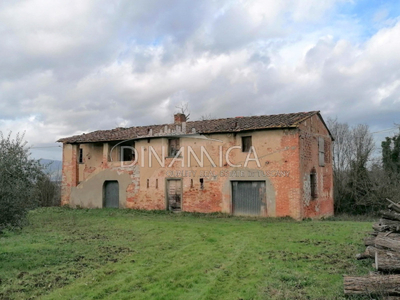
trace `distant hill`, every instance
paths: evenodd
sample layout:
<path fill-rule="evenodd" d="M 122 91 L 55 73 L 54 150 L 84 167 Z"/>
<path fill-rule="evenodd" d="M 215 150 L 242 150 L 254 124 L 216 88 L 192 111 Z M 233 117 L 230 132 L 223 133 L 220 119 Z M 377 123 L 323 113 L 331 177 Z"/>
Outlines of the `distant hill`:
<path fill-rule="evenodd" d="M 61 180 L 62 168 L 62 162 L 57 160 L 43 159 L 39 159 L 39 163 L 44 167 L 45 172 L 49 174 L 53 180 Z"/>

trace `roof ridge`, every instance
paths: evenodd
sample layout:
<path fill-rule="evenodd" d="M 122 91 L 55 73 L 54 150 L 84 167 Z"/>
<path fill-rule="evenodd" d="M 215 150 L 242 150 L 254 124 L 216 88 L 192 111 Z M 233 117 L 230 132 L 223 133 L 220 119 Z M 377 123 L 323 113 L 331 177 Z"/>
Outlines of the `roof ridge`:
<path fill-rule="evenodd" d="M 190 121 L 186 122 L 186 132 L 191 131 L 194 129 L 196 133 L 210 133 L 233 132 L 277 128 L 291 128 L 296 127 L 303 121 L 320 112 L 321 111 L 309 111 L 307 112 L 297 112 L 266 115 L 256 115 L 236 117 Z M 148 136 L 142 131 L 154 129 L 150 136 L 162 136 L 157 134 L 170 132 L 174 131 L 173 126 L 179 124 L 171 123 L 167 124 L 159 124 L 125 127 L 119 127 L 111 129 L 99 130 L 59 139 L 58 142 L 69 143 L 92 142 L 101 141 L 122 140 L 128 138 Z M 163 132 L 165 127 L 168 127 L 168 131 Z"/>
<path fill-rule="evenodd" d="M 279 114 L 261 115 L 238 116 L 235 117 L 219 118 L 201 120 L 187 121 L 186 123 L 202 122 L 211 121 L 228 120 L 232 119 L 249 118 L 270 117 L 285 115 L 298 114 L 302 113 L 303 114 L 307 114 L 312 113 L 313 116 L 315 114 L 321 111 L 307 111 L 305 112 L 301 112 L 283 113 Z M 157 126 L 173 125 L 176 123 L 166 123 L 162 124 L 142 125 L 137 126 L 123 127 L 119 127 L 111 129 L 107 129 L 111 130 L 119 128 L 123 129 L 140 128 L 146 127 Z"/>

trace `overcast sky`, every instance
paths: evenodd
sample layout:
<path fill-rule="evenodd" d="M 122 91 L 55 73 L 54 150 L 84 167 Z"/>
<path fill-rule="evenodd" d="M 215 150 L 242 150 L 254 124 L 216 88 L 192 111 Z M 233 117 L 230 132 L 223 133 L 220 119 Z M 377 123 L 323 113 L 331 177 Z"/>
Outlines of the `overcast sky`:
<path fill-rule="evenodd" d="M 189 104 L 190 120 L 198 120 L 203 114 L 216 118 L 320 110 L 324 118 L 336 117 L 343 122 L 368 124 L 373 132 L 394 127 L 394 123 L 400 123 L 400 1 L 356 0 L 279 0 L 242 1 L 204 0 L 198 1 L 180 0 L 158 1 L 146 0 L 108 1 L 72 0 L 0 1 L 0 132 L 24 132 L 35 158 L 61 159 L 61 148 L 41 148 L 58 146 L 55 141 L 59 138 L 94 130 L 172 122 L 176 106 L 184 102 Z M 377 135 L 382 138 L 392 130 Z"/>

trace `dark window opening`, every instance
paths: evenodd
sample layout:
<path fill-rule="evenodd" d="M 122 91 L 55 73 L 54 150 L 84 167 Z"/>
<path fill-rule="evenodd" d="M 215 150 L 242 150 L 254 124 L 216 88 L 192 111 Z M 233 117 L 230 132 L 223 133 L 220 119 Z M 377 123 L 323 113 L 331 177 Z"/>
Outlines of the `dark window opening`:
<path fill-rule="evenodd" d="M 311 173 L 310 176 L 310 183 L 311 197 L 314 199 L 318 197 L 317 192 L 317 174 L 315 173 Z"/>
<path fill-rule="evenodd" d="M 246 136 L 242 137 L 242 152 L 249 152 L 251 148 L 252 144 L 252 137 L 250 136 Z"/>
<path fill-rule="evenodd" d="M 124 148 L 123 151 L 123 161 L 133 161 L 134 159 L 134 151 L 131 149 Z"/>
<path fill-rule="evenodd" d="M 200 178 L 200 189 L 204 189 L 204 179 L 202 178 Z"/>
<path fill-rule="evenodd" d="M 191 183 L 190 187 L 193 188 L 193 179 L 191 179 Z"/>
<path fill-rule="evenodd" d="M 174 157 L 179 153 L 180 147 L 180 142 L 179 138 L 175 138 L 173 139 L 169 139 L 168 146 L 168 156 L 173 157 Z"/>
<path fill-rule="evenodd" d="M 156 179 L 156 189 L 158 189 L 158 179 Z"/>
<path fill-rule="evenodd" d="M 149 188 L 149 179 L 147 179 L 147 188 Z"/>
<path fill-rule="evenodd" d="M 135 153 L 133 149 L 134 147 L 134 143 L 132 142 L 125 142 L 127 143 L 123 143 L 119 146 L 123 147 L 122 150 L 122 161 L 134 161 L 135 159 Z"/>
<path fill-rule="evenodd" d="M 81 147 L 79 150 L 79 163 L 83 163 L 83 150 Z"/>

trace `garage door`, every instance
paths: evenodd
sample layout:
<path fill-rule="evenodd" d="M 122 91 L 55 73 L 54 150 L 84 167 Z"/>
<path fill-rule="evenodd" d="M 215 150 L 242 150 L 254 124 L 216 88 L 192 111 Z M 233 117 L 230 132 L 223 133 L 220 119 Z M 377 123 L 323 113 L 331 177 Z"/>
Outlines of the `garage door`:
<path fill-rule="evenodd" d="M 265 212 L 261 211 L 265 208 L 265 181 L 232 181 L 232 207 L 234 215 L 248 215 L 255 216 L 264 215 Z"/>

